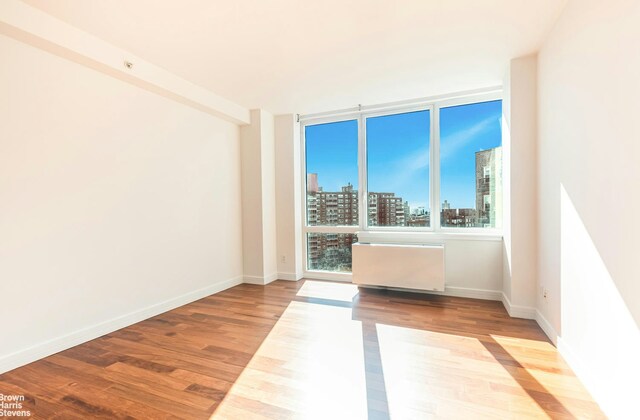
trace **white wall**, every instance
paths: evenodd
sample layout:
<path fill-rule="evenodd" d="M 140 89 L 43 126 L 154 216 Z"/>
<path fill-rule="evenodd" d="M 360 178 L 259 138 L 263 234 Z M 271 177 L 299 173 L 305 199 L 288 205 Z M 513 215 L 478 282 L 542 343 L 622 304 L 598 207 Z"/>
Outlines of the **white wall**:
<path fill-rule="evenodd" d="M 276 219 L 276 202 L 274 116 L 263 110 L 251 110 L 251 124 L 241 127 L 242 183 L 242 198 L 244 281 L 249 283 L 260 284 L 267 284 L 277 278 Z"/>
<path fill-rule="evenodd" d="M 546 300 L 538 294 L 537 308 L 560 336 L 559 348 L 604 410 L 612 417 L 627 418 L 637 413 L 637 379 L 640 375 L 640 267 L 638 263 L 640 226 L 640 65 L 640 2 L 629 0 L 584 0 L 570 2 L 539 53 L 539 201 L 539 283 L 550 292 Z"/>
<path fill-rule="evenodd" d="M 502 125 L 502 141 L 503 163 L 502 173 L 503 181 L 503 219 L 502 223 L 503 229 L 503 260 L 502 287 L 503 299 L 511 300 L 511 252 L 512 248 L 511 233 L 511 167 L 509 158 L 511 154 L 510 124 L 511 96 L 511 63 L 508 64 L 503 80 Z"/>
<path fill-rule="evenodd" d="M 297 280 L 301 278 L 303 274 L 301 239 L 301 191 L 300 158 L 300 127 L 293 114 L 275 116 L 275 159 L 276 183 L 277 233 L 277 259 L 278 279 Z"/>
<path fill-rule="evenodd" d="M 251 124 L 240 127 L 241 138 L 242 186 L 243 251 L 244 260 L 243 267 L 244 275 L 263 279 L 264 272 L 262 198 L 263 193 L 262 189 L 261 150 L 261 110 L 252 110 L 250 115 Z"/>
<path fill-rule="evenodd" d="M 0 342 L 0 372 L 86 339 L 185 303 L 241 281 L 242 270 L 239 135 L 238 126 L 6 37 L 0 36 L 0 237 L 0 319 L 4 320 Z"/>
<path fill-rule="evenodd" d="M 261 115 L 262 145 L 262 161 L 263 215 L 264 249 L 264 269 L 265 277 L 275 279 L 278 271 L 277 262 L 276 192 L 276 178 L 275 135 L 275 126 L 274 117 L 272 114 L 262 111 Z"/>
<path fill-rule="evenodd" d="M 446 288 L 453 293 L 465 296 L 489 299 L 500 299 L 500 294 L 502 283 L 502 250 L 503 246 L 501 240 L 458 240 L 448 239 L 443 241 L 445 245 L 445 282 Z"/>
<path fill-rule="evenodd" d="M 537 58 L 534 54 L 510 60 L 505 80 L 503 108 L 503 155 L 505 159 L 503 175 L 504 185 L 504 254 L 503 289 L 507 302 L 507 307 L 518 308 L 509 312 L 514 316 L 533 317 L 536 300 L 537 219 L 536 210 L 536 168 L 537 157 L 536 148 L 537 126 Z"/>

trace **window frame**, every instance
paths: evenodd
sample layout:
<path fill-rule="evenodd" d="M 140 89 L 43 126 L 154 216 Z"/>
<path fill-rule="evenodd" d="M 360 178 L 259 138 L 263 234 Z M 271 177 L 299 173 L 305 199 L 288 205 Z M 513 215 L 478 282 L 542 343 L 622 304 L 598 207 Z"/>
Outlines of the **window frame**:
<path fill-rule="evenodd" d="M 303 273 L 304 277 L 342 281 L 351 281 L 351 274 L 308 269 L 307 233 L 341 233 L 360 234 L 367 237 L 387 238 L 395 243 L 442 242 L 447 239 L 458 240 L 502 240 L 503 228 L 455 227 L 441 227 L 442 205 L 440 191 L 440 109 L 445 108 L 499 100 L 503 100 L 502 88 L 492 88 L 483 90 L 435 97 L 420 100 L 377 105 L 304 116 L 300 116 L 300 155 L 302 230 L 301 228 L 302 241 Z M 389 226 L 368 226 L 368 206 L 366 120 L 369 118 L 414 112 L 429 110 L 430 126 L 429 154 L 430 158 L 429 181 L 430 227 Z M 348 121 L 356 120 L 358 127 L 358 225 L 343 226 L 309 226 L 307 216 L 307 181 L 305 132 L 307 126 Z M 505 160 L 503 156 L 502 165 L 504 174 Z M 500 143 L 504 146 L 504 137 Z M 504 225 L 504 216 L 501 225 Z"/>
<path fill-rule="evenodd" d="M 503 96 L 501 91 L 486 94 L 463 97 L 456 98 L 440 101 L 436 103 L 437 113 L 437 122 L 438 126 L 437 133 L 438 154 L 437 165 L 437 179 L 438 185 L 437 189 L 438 199 L 438 227 L 437 231 L 444 234 L 459 233 L 482 236 L 483 235 L 502 236 L 503 228 L 457 227 L 442 227 L 440 217 L 441 210 L 440 195 L 440 179 L 441 175 L 440 168 L 439 150 L 440 144 L 440 110 L 443 108 L 475 104 L 499 100 L 503 101 Z M 503 158 L 502 163 L 502 172 L 504 173 L 505 162 Z M 501 147 L 504 143 L 504 138 L 501 138 Z M 500 124 L 504 124 L 504 116 Z M 501 224 L 502 227 L 504 220 L 504 216 Z M 504 200 L 502 204 L 504 206 Z"/>
<path fill-rule="evenodd" d="M 362 130 L 359 134 L 359 145 L 358 149 L 359 165 L 359 185 L 363 182 L 363 198 L 360 199 L 359 216 L 364 217 L 362 226 L 362 230 L 388 232 L 404 231 L 419 232 L 434 232 L 434 225 L 430 217 L 430 226 L 426 227 L 390 226 L 369 226 L 368 219 L 368 171 L 367 138 L 366 127 L 367 119 L 422 111 L 429 111 L 430 128 L 429 141 L 429 200 L 430 212 L 434 205 L 432 192 L 434 187 L 433 178 L 433 163 L 435 157 L 433 152 L 434 120 L 434 109 L 433 104 L 427 104 L 408 107 L 404 107 L 400 109 L 387 109 L 378 111 L 364 112 L 360 116 L 362 123 Z"/>
<path fill-rule="evenodd" d="M 358 130 L 358 166 L 360 159 L 360 142 L 361 120 L 358 114 L 352 113 L 346 113 L 335 117 L 331 116 L 316 118 L 300 123 L 301 159 L 300 164 L 301 168 L 302 206 L 302 245 L 303 273 L 304 277 L 342 281 L 351 281 L 351 274 L 336 272 L 317 270 L 310 270 L 308 266 L 308 256 L 307 233 L 320 233 L 337 234 L 341 233 L 356 234 L 361 230 L 360 207 L 358 213 L 358 225 L 316 226 L 308 225 L 307 192 L 306 146 L 305 129 L 308 126 L 357 120 Z M 358 184 L 358 194 L 361 195 L 360 184 Z M 358 167 L 358 178 L 360 178 L 360 170 Z"/>

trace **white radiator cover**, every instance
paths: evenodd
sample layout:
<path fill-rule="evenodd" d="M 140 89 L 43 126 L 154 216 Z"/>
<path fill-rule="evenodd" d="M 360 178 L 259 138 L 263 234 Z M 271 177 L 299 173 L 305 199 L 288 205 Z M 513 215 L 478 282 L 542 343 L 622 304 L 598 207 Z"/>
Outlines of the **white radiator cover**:
<path fill-rule="evenodd" d="M 444 291 L 445 272 L 444 245 L 375 244 L 355 243 L 352 246 L 352 283 L 363 285 L 381 286 L 434 291 Z"/>

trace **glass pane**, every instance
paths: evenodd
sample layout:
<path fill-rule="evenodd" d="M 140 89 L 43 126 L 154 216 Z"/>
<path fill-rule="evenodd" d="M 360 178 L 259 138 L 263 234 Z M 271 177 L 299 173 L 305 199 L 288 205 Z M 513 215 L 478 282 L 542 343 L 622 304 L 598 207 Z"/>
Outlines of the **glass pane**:
<path fill-rule="evenodd" d="M 356 119 L 347 121 L 305 126 L 307 189 L 307 222 L 309 226 L 358 225 L 358 124 Z"/>
<path fill-rule="evenodd" d="M 316 270 L 338 272 L 351 272 L 352 258 L 352 251 L 351 244 L 357 242 L 357 234 L 307 233 L 307 246 L 308 270 Z"/>
<path fill-rule="evenodd" d="M 448 227 L 500 228 L 502 223 L 502 134 L 501 128 L 502 100 L 443 108 L 440 111 L 440 141 L 441 197 L 442 203 L 441 226 Z"/>
<path fill-rule="evenodd" d="M 368 203 L 368 226 L 402 226 L 423 227 L 430 226 L 429 183 L 430 147 L 430 111 L 422 111 L 367 118 L 366 122 Z"/>

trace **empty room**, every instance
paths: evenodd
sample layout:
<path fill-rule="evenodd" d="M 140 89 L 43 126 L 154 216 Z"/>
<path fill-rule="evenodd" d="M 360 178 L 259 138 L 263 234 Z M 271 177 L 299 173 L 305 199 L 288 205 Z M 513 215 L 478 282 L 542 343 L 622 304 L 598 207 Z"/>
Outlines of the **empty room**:
<path fill-rule="evenodd" d="M 69 419 L 640 419 L 640 217 L 640 0 L 268 0 L 0 0 L 0 418 Z"/>

